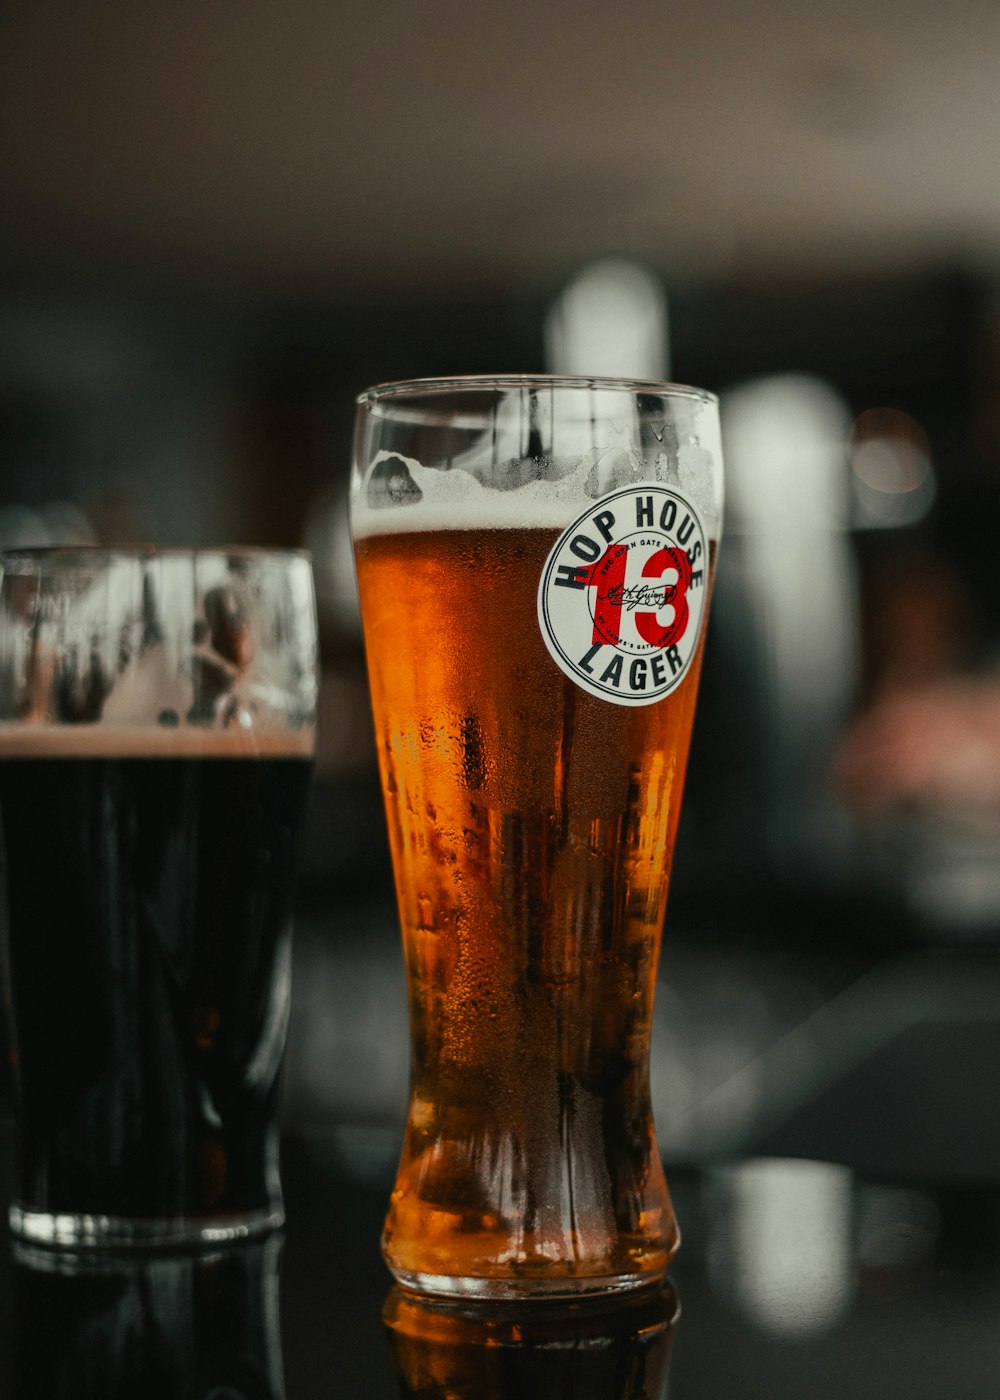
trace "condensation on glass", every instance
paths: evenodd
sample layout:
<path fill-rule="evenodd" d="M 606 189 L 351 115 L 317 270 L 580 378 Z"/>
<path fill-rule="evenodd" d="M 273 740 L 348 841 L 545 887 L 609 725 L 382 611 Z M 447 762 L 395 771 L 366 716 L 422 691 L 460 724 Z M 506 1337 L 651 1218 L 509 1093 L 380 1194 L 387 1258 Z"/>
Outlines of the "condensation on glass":
<path fill-rule="evenodd" d="M 723 506 L 718 417 L 714 396 L 679 386 L 606 380 L 513 378 L 402 382 L 359 397 L 352 488 L 352 518 L 373 709 L 408 976 L 411 1040 L 411 1089 L 404 1145 L 382 1244 L 396 1279 L 421 1292 L 489 1298 L 599 1294 L 639 1287 L 662 1274 L 678 1245 L 678 1232 L 656 1145 L 649 1099 L 649 1041 L 659 946 Z"/>

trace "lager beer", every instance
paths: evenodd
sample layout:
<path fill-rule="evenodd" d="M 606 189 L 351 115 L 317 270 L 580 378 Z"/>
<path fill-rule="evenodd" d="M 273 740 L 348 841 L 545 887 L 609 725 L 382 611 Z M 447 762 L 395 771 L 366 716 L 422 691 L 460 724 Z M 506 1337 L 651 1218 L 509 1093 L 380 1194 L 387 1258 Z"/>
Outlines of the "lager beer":
<path fill-rule="evenodd" d="M 542 492 L 533 501 L 486 490 L 451 507 L 448 493 L 470 496 L 463 468 L 433 473 L 410 460 L 405 474 L 421 497 L 401 483 L 387 493 L 401 504 L 366 510 L 364 498 L 355 502 L 356 555 L 374 713 L 407 967 L 411 1029 L 411 1094 L 403 1153 L 383 1239 L 389 1266 L 410 1287 L 493 1296 L 615 1291 L 662 1275 L 679 1242 L 649 1110 L 649 1042 L 659 946 L 705 632 L 687 635 L 677 619 L 704 616 L 714 550 L 704 532 L 679 545 L 660 520 L 682 530 L 683 494 L 636 480 L 564 514 L 561 531 Z M 646 690 L 659 686 L 663 697 L 643 704 Z"/>

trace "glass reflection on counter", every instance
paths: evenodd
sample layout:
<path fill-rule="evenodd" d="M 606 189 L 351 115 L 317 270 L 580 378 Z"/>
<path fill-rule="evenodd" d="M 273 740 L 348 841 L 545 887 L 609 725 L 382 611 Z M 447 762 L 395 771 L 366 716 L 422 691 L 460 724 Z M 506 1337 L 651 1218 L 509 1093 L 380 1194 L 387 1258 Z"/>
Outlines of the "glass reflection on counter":
<path fill-rule="evenodd" d="M 669 1284 L 638 1292 L 632 1298 L 609 1307 L 607 1300 L 524 1305 L 466 1306 L 426 1302 L 394 1286 L 382 1311 L 403 1400 L 562 1400 L 663 1400 L 666 1394 L 669 1355 L 680 1311 L 676 1293 Z"/>
<path fill-rule="evenodd" d="M 88 1255 L 56 1253 L 21 1244 L 14 1246 L 16 1400 L 177 1400 L 285 1400 L 278 1311 L 281 1236 L 273 1236 L 260 1243 L 196 1255 Z"/>

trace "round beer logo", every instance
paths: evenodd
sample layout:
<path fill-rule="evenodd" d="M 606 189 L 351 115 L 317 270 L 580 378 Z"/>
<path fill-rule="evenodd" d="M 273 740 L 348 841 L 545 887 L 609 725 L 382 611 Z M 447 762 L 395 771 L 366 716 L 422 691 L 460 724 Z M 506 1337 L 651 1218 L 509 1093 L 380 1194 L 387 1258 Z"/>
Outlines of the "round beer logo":
<path fill-rule="evenodd" d="M 696 651 L 704 614 L 709 547 L 695 507 L 677 490 L 658 485 L 639 484 L 612 493 L 595 502 L 562 533 L 548 556 L 538 589 L 538 618 L 544 642 L 559 668 L 586 692 L 620 705 L 647 705 L 664 697 L 679 686 Z"/>

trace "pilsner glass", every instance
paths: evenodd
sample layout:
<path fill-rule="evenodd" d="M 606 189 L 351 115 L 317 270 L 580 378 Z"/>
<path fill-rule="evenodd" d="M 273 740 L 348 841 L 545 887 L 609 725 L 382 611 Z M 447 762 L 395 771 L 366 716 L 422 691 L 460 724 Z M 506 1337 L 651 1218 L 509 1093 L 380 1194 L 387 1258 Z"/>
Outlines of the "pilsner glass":
<path fill-rule="evenodd" d="M 7 920 L 3 949 L 13 1016 L 19 1150 L 17 1197 L 9 1214 L 14 1235 L 48 1245 L 168 1244 L 237 1238 L 275 1227 L 283 1220 L 275 1111 L 289 1001 L 291 895 L 314 744 L 316 622 L 309 560 L 301 554 L 260 551 L 53 550 L 0 554 L 0 814 Z"/>
<path fill-rule="evenodd" d="M 407 967 L 411 1039 L 411 1090 L 404 1145 L 382 1245 L 397 1280 L 418 1291 L 486 1298 L 604 1293 L 640 1286 L 663 1273 L 678 1244 L 678 1233 L 657 1149 L 649 1099 L 649 1043 L 659 942 L 690 736 L 722 503 L 717 401 L 702 391 L 672 385 L 605 380 L 511 377 L 409 382 L 373 388 L 359 398 L 352 494 L 352 521 L 374 716 Z"/>

